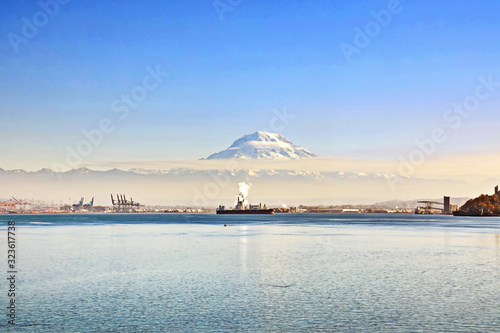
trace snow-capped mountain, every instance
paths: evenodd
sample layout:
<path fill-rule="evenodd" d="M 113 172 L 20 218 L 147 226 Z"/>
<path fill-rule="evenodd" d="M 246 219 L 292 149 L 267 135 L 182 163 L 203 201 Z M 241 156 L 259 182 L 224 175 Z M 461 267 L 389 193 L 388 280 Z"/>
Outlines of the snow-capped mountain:
<path fill-rule="evenodd" d="M 291 142 L 285 137 L 278 133 L 270 133 L 263 131 L 259 131 L 254 133 L 246 135 L 237 140 L 227 149 L 211 155 L 206 159 L 226 159 L 230 158 L 247 159 L 299 159 L 315 157 L 316 155 L 304 148 L 296 145 Z"/>

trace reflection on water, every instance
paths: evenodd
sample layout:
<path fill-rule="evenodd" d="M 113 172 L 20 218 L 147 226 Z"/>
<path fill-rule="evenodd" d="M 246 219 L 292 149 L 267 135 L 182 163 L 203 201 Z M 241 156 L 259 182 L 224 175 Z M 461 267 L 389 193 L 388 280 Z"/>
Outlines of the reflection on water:
<path fill-rule="evenodd" d="M 15 217 L 19 222 L 19 260 L 18 332 L 201 332 L 416 332 L 500 332 L 499 266 L 500 260 L 499 219 L 475 220 L 444 217 L 382 216 L 362 215 L 354 216 L 280 215 L 279 224 L 267 217 L 237 218 L 233 220 L 210 215 L 189 216 L 188 222 L 179 223 L 175 216 L 116 215 L 75 217 L 65 220 L 58 216 Z"/>

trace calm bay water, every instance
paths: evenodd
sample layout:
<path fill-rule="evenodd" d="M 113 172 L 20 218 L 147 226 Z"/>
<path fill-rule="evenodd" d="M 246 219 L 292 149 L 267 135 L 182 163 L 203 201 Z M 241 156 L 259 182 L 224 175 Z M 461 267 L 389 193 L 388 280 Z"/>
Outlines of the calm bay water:
<path fill-rule="evenodd" d="M 18 273 L 16 284 L 17 324 L 13 332 L 500 332 L 500 218 L 463 218 L 446 216 L 309 214 L 278 214 L 267 216 L 223 216 L 199 214 L 92 214 L 88 215 L 0 215 L 1 244 L 4 273 L 7 269 L 6 227 L 9 220 L 16 220 Z M 0 301 L 6 313 L 8 283 L 3 279 Z M 8 330 L 7 316 L 3 314 L 0 330 Z"/>

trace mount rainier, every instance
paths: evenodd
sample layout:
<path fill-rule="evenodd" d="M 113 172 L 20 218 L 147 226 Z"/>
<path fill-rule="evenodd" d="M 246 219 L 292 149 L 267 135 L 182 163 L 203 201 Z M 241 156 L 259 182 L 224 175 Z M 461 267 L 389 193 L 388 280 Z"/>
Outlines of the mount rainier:
<path fill-rule="evenodd" d="M 294 144 L 281 134 L 277 133 L 270 133 L 263 131 L 259 131 L 254 133 L 246 135 L 238 139 L 227 149 L 211 155 L 206 159 L 226 159 L 230 158 L 245 159 L 299 159 L 315 157 L 317 156 L 304 148 Z"/>

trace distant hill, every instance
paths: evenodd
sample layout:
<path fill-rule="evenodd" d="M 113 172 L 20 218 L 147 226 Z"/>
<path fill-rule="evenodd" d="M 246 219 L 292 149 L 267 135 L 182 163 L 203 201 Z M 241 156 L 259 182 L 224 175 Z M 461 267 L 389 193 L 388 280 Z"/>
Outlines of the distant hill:
<path fill-rule="evenodd" d="M 415 198 L 438 198 L 445 194 L 458 198 L 463 197 L 463 193 L 476 193 L 485 187 L 481 185 L 471 185 L 461 181 L 412 178 L 406 178 L 398 183 L 397 191 L 393 191 L 390 186 L 398 176 L 388 173 L 349 172 L 345 171 L 319 171 L 303 169 L 292 169 L 298 160 L 283 160 L 283 168 L 246 168 L 242 160 L 239 168 L 229 170 L 222 167 L 224 161 L 220 161 L 221 167 L 216 168 L 216 161 L 212 160 L 207 166 L 202 160 L 195 165 L 201 168 L 142 169 L 138 168 L 127 170 L 114 169 L 103 171 L 82 168 L 61 172 L 44 169 L 37 171 L 11 170 L 0 170 L 0 197 L 33 198 L 61 203 L 75 203 L 82 197 L 89 198 L 95 197 L 96 205 L 110 205 L 110 194 L 125 194 L 144 204 L 214 206 L 224 203 L 231 205 L 238 194 L 237 183 L 242 182 L 249 182 L 253 184 L 249 196 L 250 202 L 265 203 L 270 205 L 331 204 L 370 204 L 396 198 L 407 200 Z M 397 207 L 402 207 L 402 203 L 396 203 Z M 289 168 L 285 168 L 288 163 L 292 163 Z"/>
<path fill-rule="evenodd" d="M 498 194 L 488 195 L 483 195 L 476 198 L 469 200 L 462 206 L 460 210 L 467 213 L 477 214 L 484 215 L 500 215 L 500 199 Z"/>

